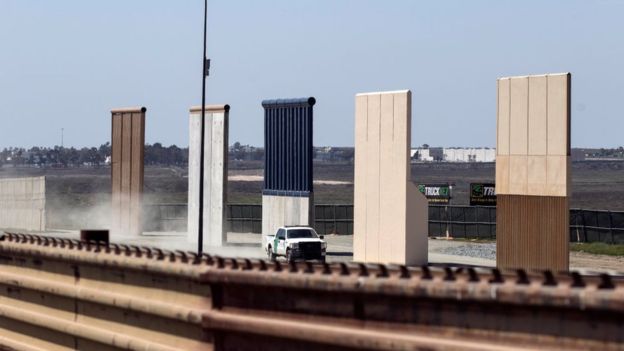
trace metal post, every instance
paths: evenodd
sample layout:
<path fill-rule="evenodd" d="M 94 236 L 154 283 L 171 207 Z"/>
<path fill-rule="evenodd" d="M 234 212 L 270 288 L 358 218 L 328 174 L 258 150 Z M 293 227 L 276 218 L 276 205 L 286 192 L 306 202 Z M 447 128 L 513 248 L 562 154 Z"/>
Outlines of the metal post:
<path fill-rule="evenodd" d="M 609 221 L 609 229 L 611 241 L 611 244 L 615 244 L 613 231 L 613 227 L 612 212 L 610 211 L 608 211 Z"/>
<path fill-rule="evenodd" d="M 204 149 L 205 137 L 204 133 L 205 125 L 205 94 L 207 70 L 206 43 L 207 21 L 207 0 L 204 0 L 204 26 L 203 39 L 202 82 L 202 106 L 201 111 L 200 134 L 200 158 L 199 167 L 200 171 L 199 178 L 199 205 L 198 228 L 198 246 L 197 253 L 201 256 L 203 252 L 203 230 L 204 186 Z"/>

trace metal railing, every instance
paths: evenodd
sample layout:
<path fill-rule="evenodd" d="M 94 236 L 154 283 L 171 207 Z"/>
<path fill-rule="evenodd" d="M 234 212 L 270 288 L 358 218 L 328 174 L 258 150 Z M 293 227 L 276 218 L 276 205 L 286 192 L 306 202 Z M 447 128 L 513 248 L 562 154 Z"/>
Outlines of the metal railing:
<path fill-rule="evenodd" d="M 0 235 L 0 317 L 0 349 L 23 350 L 151 350 L 155 351 L 222 350 L 436 350 L 530 350 L 541 349 L 592 350 L 620 350 L 622 346 L 621 327 L 624 283 L 621 277 L 606 274 L 587 276 L 576 273 L 540 272 L 463 267 L 411 267 L 379 264 L 331 263 L 320 264 L 228 258 L 144 247 L 99 243 L 14 233 Z"/>

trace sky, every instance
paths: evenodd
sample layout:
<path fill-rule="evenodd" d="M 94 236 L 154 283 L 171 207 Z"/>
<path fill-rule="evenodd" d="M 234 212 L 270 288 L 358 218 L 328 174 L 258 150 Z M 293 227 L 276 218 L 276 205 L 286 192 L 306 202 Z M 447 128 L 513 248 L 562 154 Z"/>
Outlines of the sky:
<path fill-rule="evenodd" d="M 613 147 L 624 145 L 624 69 L 624 20 L 624 1 L 552 0 L 548 1 L 460 0 L 455 1 L 375 0 L 208 0 L 208 55 L 213 64 L 207 82 L 207 103 L 230 103 L 230 141 L 259 146 L 263 145 L 263 99 L 314 96 L 317 101 L 314 112 L 314 143 L 318 146 L 353 146 L 355 93 L 407 89 L 412 90 L 412 145 L 494 147 L 496 138 L 496 78 L 504 76 L 572 72 L 572 147 Z M 66 147 L 98 146 L 110 140 L 110 110 L 117 107 L 146 106 L 146 142 L 188 146 L 188 108 L 201 102 L 203 0 L 105 0 L 95 1 L 65 0 L 0 0 L 0 147 L 60 146 L 62 128 Z"/>

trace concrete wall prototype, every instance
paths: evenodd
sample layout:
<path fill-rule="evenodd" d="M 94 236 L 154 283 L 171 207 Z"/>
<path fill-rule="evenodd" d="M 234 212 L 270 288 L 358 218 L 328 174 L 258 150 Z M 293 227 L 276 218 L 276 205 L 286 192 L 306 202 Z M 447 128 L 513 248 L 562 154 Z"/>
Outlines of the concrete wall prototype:
<path fill-rule="evenodd" d="M 225 204 L 227 193 L 227 176 L 229 113 L 229 105 L 209 105 L 205 107 L 204 142 L 204 176 L 203 243 L 210 246 L 220 246 L 226 242 Z M 188 217 L 188 241 L 198 243 L 199 198 L 201 118 L 201 106 L 190 108 L 189 127 L 189 152 Z"/>
<path fill-rule="evenodd" d="M 312 163 L 313 153 L 313 107 L 316 99 L 311 98 L 267 100 L 262 102 L 265 112 L 265 158 L 262 221 L 262 234 L 274 234 L 279 227 L 286 225 L 312 225 L 314 220 L 313 187 L 312 183 L 313 171 Z"/>
<path fill-rule="evenodd" d="M 15 229 L 39 231 L 44 231 L 46 227 L 46 207 L 45 177 L 29 177 L 27 178 L 18 178 L 0 179 L 0 228 L 5 229 Z"/>
<path fill-rule="evenodd" d="M 145 107 L 112 109 L 112 162 L 111 169 L 112 191 L 112 213 L 111 236 L 115 237 L 138 236 L 142 234 L 142 206 L 144 175 L 145 114 Z"/>
<path fill-rule="evenodd" d="M 314 211 L 313 196 L 312 195 L 304 197 L 282 196 L 277 196 L 263 195 L 262 201 L 262 210 L 263 216 L 262 220 L 263 228 L 263 234 L 268 233 L 274 234 L 279 227 L 286 225 L 312 225 Z"/>
<path fill-rule="evenodd" d="M 569 265 L 569 232 L 570 160 L 570 94 L 571 74 L 556 74 L 502 78 L 498 79 L 497 142 L 496 176 L 497 208 L 497 266 L 504 268 L 568 270 Z"/>
<path fill-rule="evenodd" d="M 417 186 L 411 182 L 410 154 L 411 138 L 411 91 L 404 91 L 356 94 L 355 121 L 354 209 L 354 260 L 362 262 L 391 263 L 416 265 L 427 263 L 428 205 L 426 198 L 417 190 Z"/>

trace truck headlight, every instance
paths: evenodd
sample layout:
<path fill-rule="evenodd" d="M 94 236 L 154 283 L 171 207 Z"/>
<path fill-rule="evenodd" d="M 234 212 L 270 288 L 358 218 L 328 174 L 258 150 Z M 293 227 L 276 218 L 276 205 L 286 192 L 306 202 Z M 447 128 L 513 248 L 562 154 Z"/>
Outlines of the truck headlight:
<path fill-rule="evenodd" d="M 291 243 L 290 248 L 292 249 L 296 249 L 294 250 L 298 249 L 299 245 L 298 243 Z"/>
<path fill-rule="evenodd" d="M 327 243 L 326 242 L 322 242 L 321 244 L 321 248 L 324 249 L 328 248 L 327 247 Z"/>

